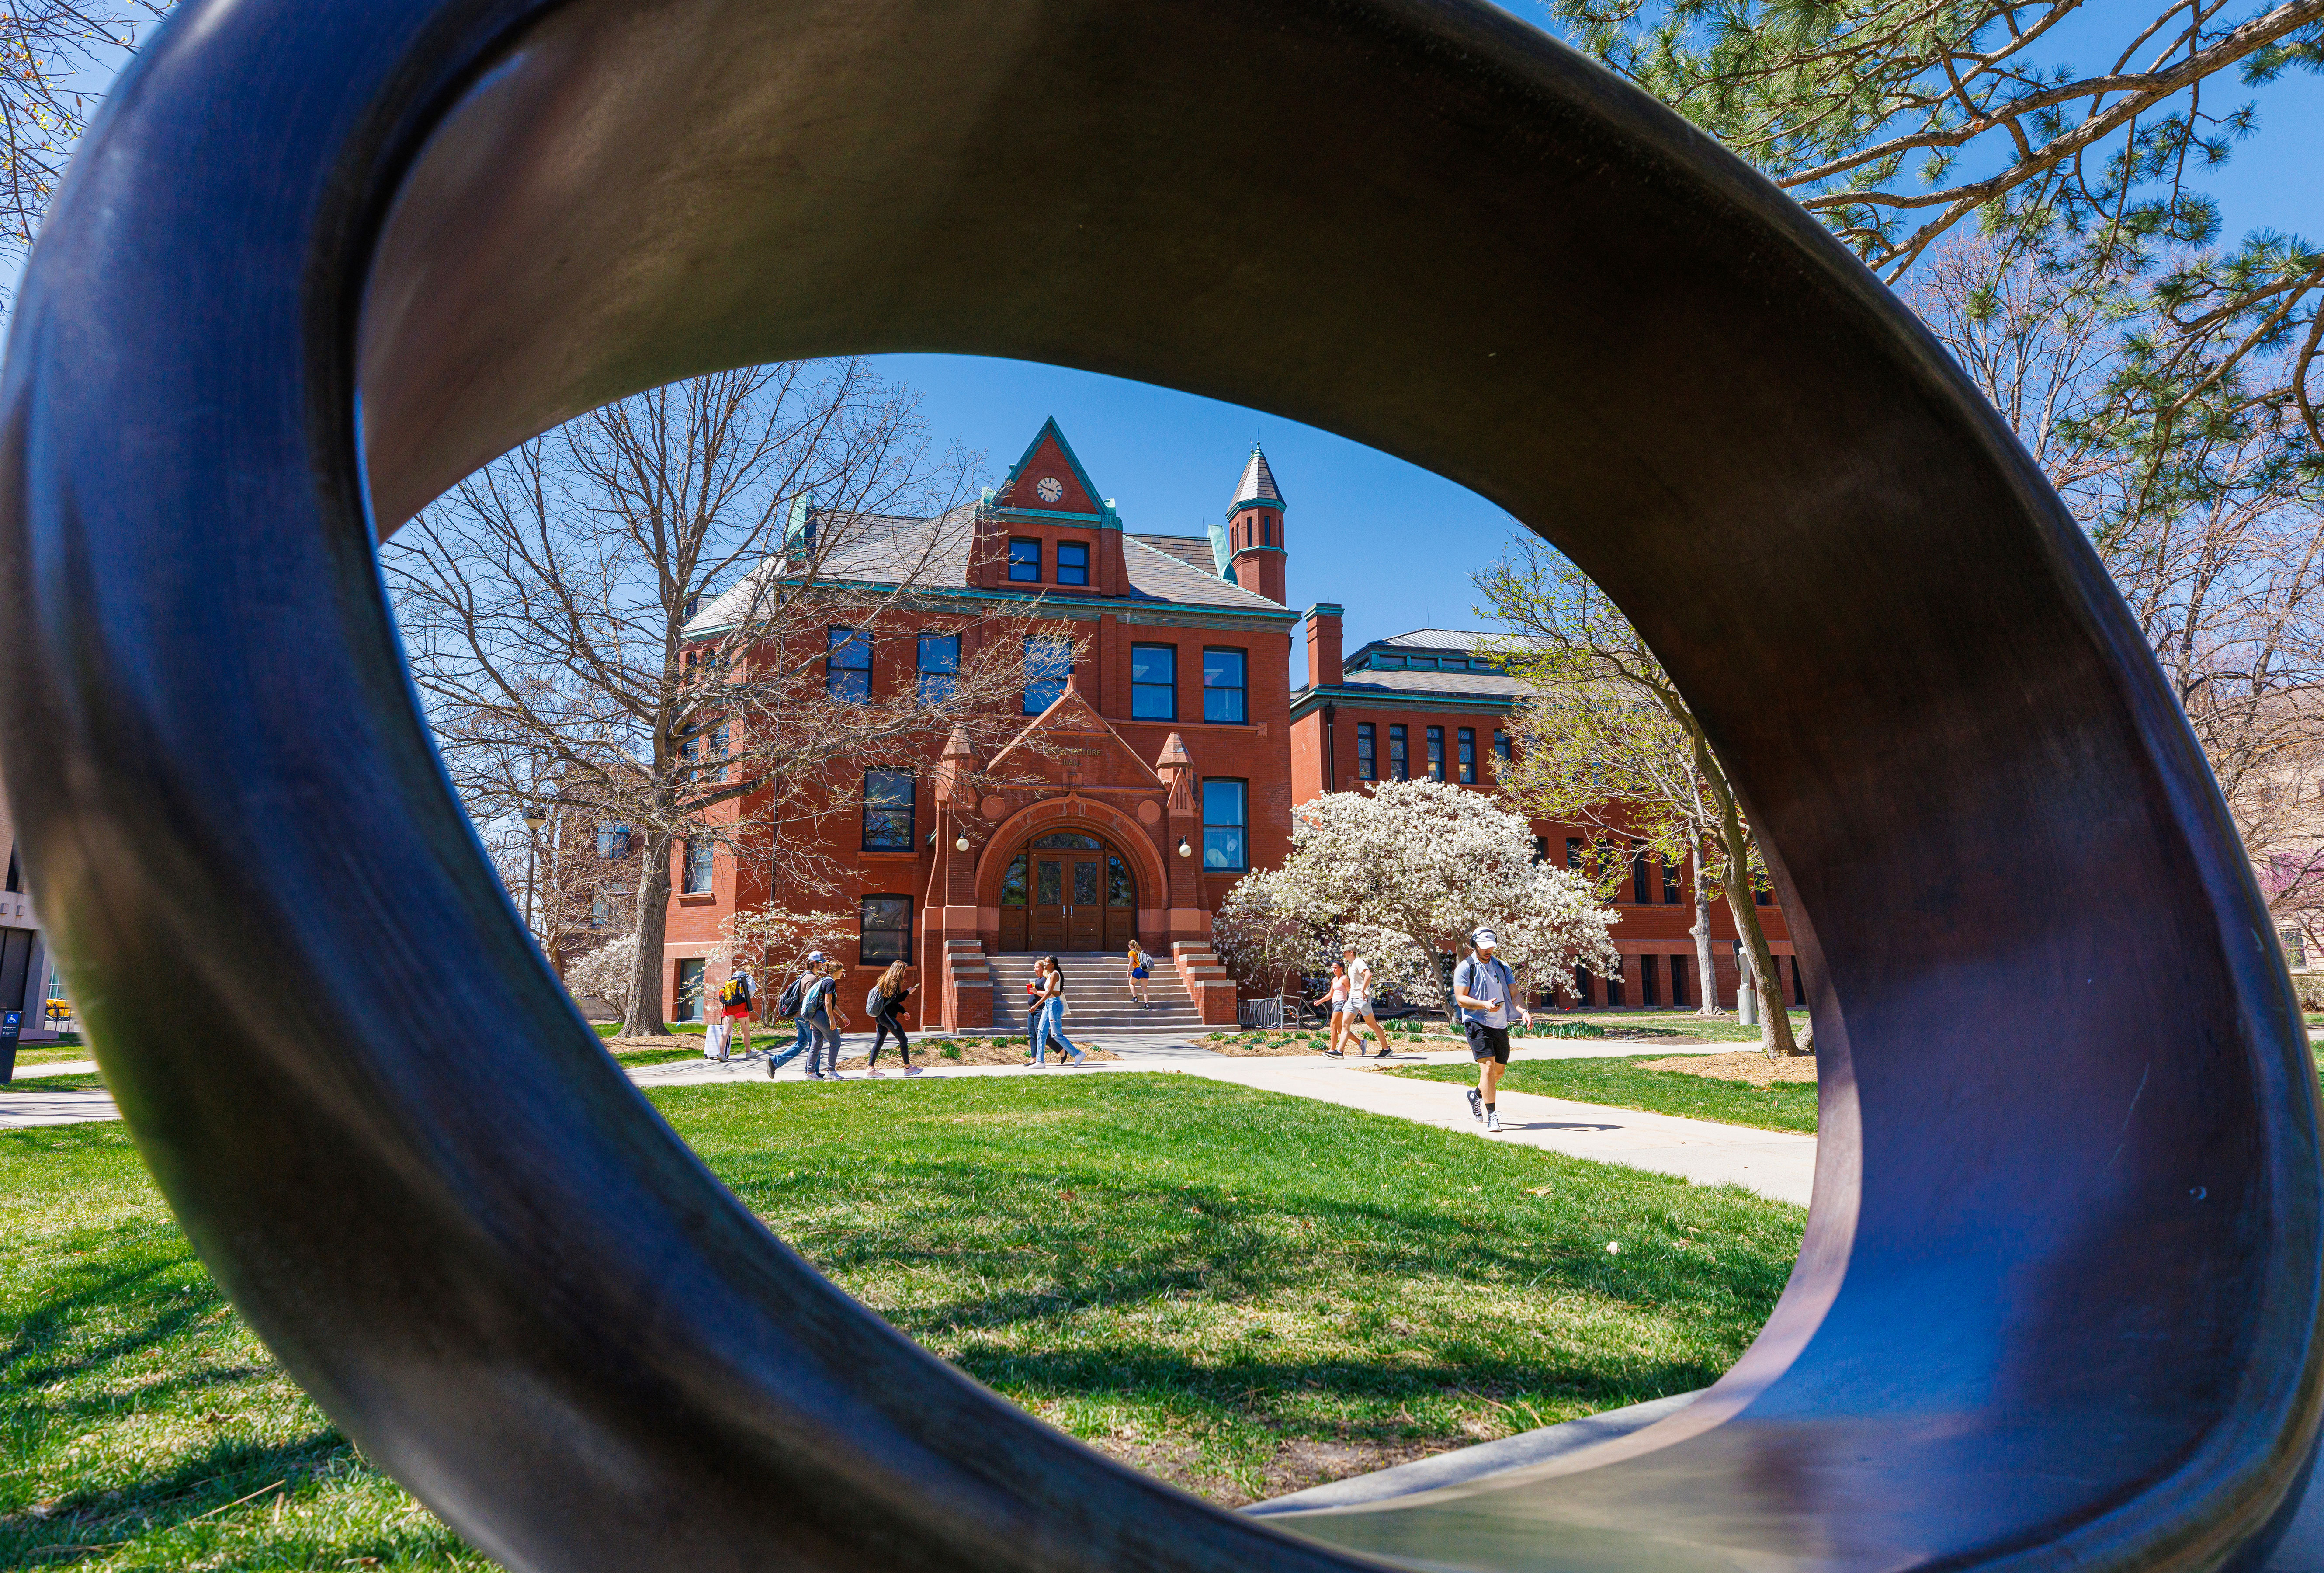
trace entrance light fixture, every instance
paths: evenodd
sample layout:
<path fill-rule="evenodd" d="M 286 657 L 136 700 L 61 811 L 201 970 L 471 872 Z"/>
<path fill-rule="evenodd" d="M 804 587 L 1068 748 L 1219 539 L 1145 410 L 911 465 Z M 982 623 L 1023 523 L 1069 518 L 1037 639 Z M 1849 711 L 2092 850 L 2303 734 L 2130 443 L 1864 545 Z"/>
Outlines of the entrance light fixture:
<path fill-rule="evenodd" d="M 1191 856 L 1192 850 L 1188 840 L 1182 836 L 1177 845 L 1176 851 L 1181 858 Z"/>
<path fill-rule="evenodd" d="M 970 849 L 970 843 L 968 838 L 964 834 L 956 838 L 954 844 L 955 850 L 961 852 L 967 852 Z"/>

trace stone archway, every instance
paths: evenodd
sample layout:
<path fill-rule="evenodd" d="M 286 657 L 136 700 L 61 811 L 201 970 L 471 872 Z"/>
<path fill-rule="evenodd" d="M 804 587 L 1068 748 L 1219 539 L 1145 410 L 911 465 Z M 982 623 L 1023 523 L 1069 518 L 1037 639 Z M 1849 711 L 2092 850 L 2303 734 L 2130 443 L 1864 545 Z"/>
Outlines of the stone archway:
<path fill-rule="evenodd" d="M 1157 941 L 1168 893 L 1166 869 L 1149 838 L 1130 816 L 1107 805 L 1072 796 L 1039 800 L 1002 822 L 986 845 L 975 879 L 977 905 L 999 918 L 991 941 L 997 952 L 1120 949 L 1134 936 L 1151 948 Z"/>

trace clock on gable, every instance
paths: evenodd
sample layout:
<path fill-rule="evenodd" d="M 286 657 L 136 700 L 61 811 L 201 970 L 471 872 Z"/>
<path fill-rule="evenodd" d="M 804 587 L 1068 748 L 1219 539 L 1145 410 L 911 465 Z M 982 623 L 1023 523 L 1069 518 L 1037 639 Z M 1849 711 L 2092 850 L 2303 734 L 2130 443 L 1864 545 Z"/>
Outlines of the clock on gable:
<path fill-rule="evenodd" d="M 1038 480 L 1035 488 L 1037 495 L 1043 502 L 1054 504 L 1062 499 L 1064 489 L 1062 482 L 1054 475 L 1045 475 Z"/>

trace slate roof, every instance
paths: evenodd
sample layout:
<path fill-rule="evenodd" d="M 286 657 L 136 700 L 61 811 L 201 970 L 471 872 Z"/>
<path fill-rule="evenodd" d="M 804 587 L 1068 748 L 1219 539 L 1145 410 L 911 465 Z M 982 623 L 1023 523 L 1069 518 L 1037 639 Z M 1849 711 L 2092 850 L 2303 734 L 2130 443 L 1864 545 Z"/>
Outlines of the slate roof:
<path fill-rule="evenodd" d="M 1502 674 L 1478 671 L 1443 672 L 1364 669 L 1346 674 L 1341 685 L 1344 689 L 1378 689 L 1383 692 L 1433 695 L 1468 695 L 1514 700 L 1526 692 L 1526 685 Z"/>
<path fill-rule="evenodd" d="M 1480 630 L 1424 629 L 1388 637 L 1370 642 L 1379 645 L 1434 651 L 1469 654 L 1490 636 Z"/>
<path fill-rule="evenodd" d="M 825 579 L 889 584 L 914 582 L 935 586 L 964 586 L 978 505 L 968 504 L 929 519 L 866 514 L 851 516 L 844 527 L 848 538 L 829 550 L 821 573 Z M 1124 534 L 1123 555 L 1131 593 L 1119 598 L 1091 598 L 1105 604 L 1176 603 L 1188 605 L 1286 612 L 1286 607 L 1222 580 L 1214 571 L 1213 548 L 1208 538 Z M 783 559 L 771 556 L 688 620 L 686 637 L 702 637 L 745 620 L 767 575 L 779 572 Z M 1049 599 L 1084 599 L 1055 586 L 1043 586 Z"/>
<path fill-rule="evenodd" d="M 1233 500 L 1227 512 L 1231 514 L 1245 504 L 1255 501 L 1263 501 L 1283 506 L 1284 500 L 1259 445 L 1255 442 L 1251 454 L 1237 486 Z"/>

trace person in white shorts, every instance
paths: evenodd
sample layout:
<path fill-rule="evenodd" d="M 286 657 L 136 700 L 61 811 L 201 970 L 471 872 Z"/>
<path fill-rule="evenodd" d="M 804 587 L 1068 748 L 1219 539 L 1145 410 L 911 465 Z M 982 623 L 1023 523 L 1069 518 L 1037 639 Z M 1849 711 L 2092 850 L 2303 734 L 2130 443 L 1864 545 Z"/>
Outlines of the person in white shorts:
<path fill-rule="evenodd" d="M 1346 1004 L 1351 988 L 1344 962 L 1333 962 L 1331 986 L 1327 994 L 1311 1002 L 1316 1007 L 1330 1007 L 1329 1042 L 1324 1053 L 1330 1057 L 1344 1057 L 1342 1043 L 1346 1028 Z"/>
<path fill-rule="evenodd" d="M 1379 1058 L 1388 1058 L 1389 1050 L 1385 1033 L 1374 1015 L 1371 998 L 1373 971 L 1351 943 L 1342 949 L 1350 988 L 1344 1011 L 1347 1040 L 1356 1047 L 1358 1057 L 1368 1057 L 1358 1034 L 1359 1022 L 1367 1022 L 1379 1044 Z"/>

